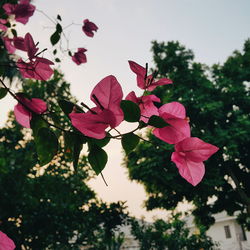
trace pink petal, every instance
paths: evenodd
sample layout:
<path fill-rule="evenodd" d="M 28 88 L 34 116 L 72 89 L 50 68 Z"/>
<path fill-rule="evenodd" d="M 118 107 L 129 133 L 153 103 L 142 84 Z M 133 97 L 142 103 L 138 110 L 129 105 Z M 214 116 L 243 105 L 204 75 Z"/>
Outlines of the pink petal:
<path fill-rule="evenodd" d="M 87 36 L 92 37 L 94 36 L 94 32 L 92 31 L 96 31 L 95 32 L 99 29 L 98 28 L 93 22 L 91 22 L 87 19 L 86 19 L 82 22 L 84 22 L 84 24 L 82 28 L 83 31 Z"/>
<path fill-rule="evenodd" d="M 128 61 L 129 63 L 130 69 L 137 75 L 139 75 L 144 78 L 146 74 L 146 69 L 140 65 L 133 61 Z"/>
<path fill-rule="evenodd" d="M 25 105 L 27 107 L 34 112 L 38 114 L 40 114 L 44 113 L 47 109 L 47 104 L 42 100 L 37 98 L 33 98 L 30 100 L 20 95 L 17 95 L 17 97 L 21 103 L 19 103 L 15 106 L 14 111 L 15 116 L 18 123 L 25 127 L 30 128 L 30 121 L 32 117 L 32 113 L 27 109 L 26 110 Z M 23 103 L 25 106 L 22 105 Z"/>
<path fill-rule="evenodd" d="M 91 99 L 99 108 L 104 109 L 102 108 L 112 111 L 114 115 L 116 118 L 116 126 L 117 126 L 122 122 L 123 118 L 123 113 L 120 107 L 120 103 L 123 97 L 123 94 L 121 86 L 117 80 L 114 76 L 110 75 L 111 76 L 108 76 L 103 79 L 96 85 L 91 94 Z M 95 97 L 99 100 L 97 102 L 93 96 L 97 96 Z"/>
<path fill-rule="evenodd" d="M 141 112 L 141 120 L 145 122 L 146 123 L 147 123 L 150 117 L 154 115 L 159 115 L 158 108 L 152 103 L 154 102 L 147 102 L 143 103 L 139 105 Z"/>
<path fill-rule="evenodd" d="M 8 27 L 4 25 L 7 23 L 7 20 L 3 19 L 0 19 L 0 29 L 4 31 L 7 31 Z"/>
<path fill-rule="evenodd" d="M 153 134 L 160 139 L 170 144 L 175 144 L 190 136 L 190 127 L 187 121 L 180 119 L 176 118 L 178 119 L 168 120 L 165 121 L 171 125 L 163 128 L 157 128 L 153 130 Z"/>
<path fill-rule="evenodd" d="M 150 102 L 159 102 L 160 103 L 161 102 L 160 98 L 156 97 L 158 96 L 152 95 L 148 95 L 146 96 L 142 96 L 142 101 L 143 103 Z"/>
<path fill-rule="evenodd" d="M 85 63 L 87 62 L 87 58 L 85 54 L 86 51 L 88 51 L 84 48 L 78 48 L 78 52 L 74 53 L 73 57 L 72 55 L 72 60 L 78 65 L 83 64 L 81 63 Z"/>
<path fill-rule="evenodd" d="M 2 6 L 2 7 L 5 11 L 7 15 L 9 15 L 13 14 L 13 13 L 15 6 L 16 5 L 12 4 L 7 3 Z"/>
<path fill-rule="evenodd" d="M 30 123 L 31 117 L 32 117 L 30 112 L 23 107 L 19 102 L 14 108 L 14 112 L 15 118 L 18 123 L 24 127 L 29 128 L 30 128 Z"/>
<path fill-rule="evenodd" d="M 173 81 L 167 78 L 163 78 L 157 81 L 153 81 L 147 89 L 149 90 L 147 91 L 152 91 L 158 86 L 170 84 L 174 83 L 172 82 Z"/>
<path fill-rule="evenodd" d="M 103 139 L 106 135 L 105 129 L 109 126 L 109 122 L 112 122 L 113 118 L 112 116 L 113 116 L 112 112 L 105 110 L 98 114 L 92 114 L 91 112 L 85 113 L 72 113 L 69 115 L 73 126 L 86 136 L 98 139 Z"/>
<path fill-rule="evenodd" d="M 196 137 L 189 137 L 191 138 L 187 138 L 177 144 L 175 147 L 176 152 L 184 152 L 186 156 L 186 158 L 190 160 L 190 161 L 199 162 L 207 160 L 209 157 L 219 150 L 219 148 L 211 144 L 207 143 Z"/>
<path fill-rule="evenodd" d="M 26 24 L 31 16 L 32 16 L 36 8 L 35 6 L 31 4 L 27 1 L 21 1 L 19 4 L 15 5 L 15 7 L 12 13 L 13 14 L 15 14 L 15 20 L 18 22 L 22 22 L 20 23 Z"/>
<path fill-rule="evenodd" d="M 145 78 L 144 80 L 146 73 L 146 69 L 140 65 L 133 61 L 128 61 L 129 63 L 130 68 L 137 76 L 137 86 L 142 89 L 145 89 Z"/>
<path fill-rule="evenodd" d="M 34 69 L 32 64 L 30 63 L 26 63 L 21 59 L 19 59 L 17 63 L 16 63 L 19 70 L 22 76 L 23 77 L 25 78 L 29 78 L 34 79 Z"/>
<path fill-rule="evenodd" d="M 28 55 L 30 59 L 34 58 L 34 57 L 38 50 L 38 48 L 36 48 L 36 46 L 32 37 L 30 33 L 27 33 L 25 36 L 24 40 L 24 44 L 26 49 L 28 53 Z"/>
<path fill-rule="evenodd" d="M 14 53 L 16 49 L 13 45 L 12 43 L 13 41 L 14 40 L 7 37 L 3 37 L 2 39 L 3 39 L 5 46 L 7 50 L 10 54 L 13 54 Z"/>
<path fill-rule="evenodd" d="M 134 91 L 130 92 L 126 97 L 125 100 L 127 100 L 131 101 L 135 103 L 139 103 L 139 98 L 137 98 L 135 92 Z"/>
<path fill-rule="evenodd" d="M 33 98 L 30 100 L 29 100 L 25 98 L 23 101 L 23 103 L 27 106 L 33 111 L 38 114 L 42 114 L 43 113 L 47 110 L 47 106 L 46 102 L 45 102 L 42 100 L 38 98 Z"/>
<path fill-rule="evenodd" d="M 48 80 L 52 76 L 54 72 L 52 68 L 47 64 L 39 62 L 37 62 L 35 68 L 35 72 L 34 79 L 38 80 L 42 80 L 44 81 Z"/>
<path fill-rule="evenodd" d="M 181 155 L 176 152 L 172 153 L 171 159 L 176 165 L 178 169 L 181 176 L 194 186 L 196 186 L 202 179 L 205 173 L 205 168 L 203 162 L 194 162 L 187 159 Z"/>
<path fill-rule="evenodd" d="M 14 36 L 13 41 L 15 48 L 23 51 L 27 51 L 26 47 L 24 43 L 24 38 L 20 37 L 15 37 Z"/>
<path fill-rule="evenodd" d="M 0 231 L 0 250 L 13 250 L 15 249 L 15 245 L 13 241 L 14 240 L 12 240 L 4 233 Z"/>
<path fill-rule="evenodd" d="M 177 118 L 180 118 L 185 119 L 186 117 L 186 112 L 185 108 L 181 103 L 177 102 L 173 102 L 165 104 L 159 108 L 159 112 L 162 117 L 164 113 L 167 113 L 172 115 Z"/>

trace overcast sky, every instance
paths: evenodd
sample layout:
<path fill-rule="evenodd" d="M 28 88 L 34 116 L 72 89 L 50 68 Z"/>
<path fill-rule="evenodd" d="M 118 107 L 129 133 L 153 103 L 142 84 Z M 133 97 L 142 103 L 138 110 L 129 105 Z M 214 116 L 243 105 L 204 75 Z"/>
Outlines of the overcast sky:
<path fill-rule="evenodd" d="M 66 55 L 61 66 L 66 78 L 72 85 L 72 93 L 81 101 L 90 104 L 89 95 L 92 89 L 101 79 L 110 74 L 115 75 L 123 87 L 124 95 L 133 90 L 138 93 L 142 93 L 136 86 L 135 75 L 130 71 L 127 61 L 133 60 L 143 65 L 147 62 L 152 66 L 152 54 L 150 50 L 152 40 L 163 41 L 177 40 L 194 51 L 196 60 L 210 65 L 214 63 L 222 62 L 236 49 L 241 49 L 245 40 L 250 37 L 250 31 L 249 27 L 250 21 L 250 0 L 245 0 L 132 0 L 53 0 L 38 0 L 33 3 L 41 10 L 51 17 L 61 14 L 63 21 L 63 27 L 74 22 L 80 25 L 73 25 L 64 31 L 69 38 L 70 48 L 86 47 L 88 63 L 77 67 Z M 109 154 L 109 162 L 103 173 L 110 187 L 105 187 L 100 177 L 90 183 L 104 201 L 126 200 L 132 214 L 138 216 L 145 215 L 148 220 L 154 215 L 163 215 L 158 211 L 147 213 L 141 206 L 146 197 L 142 186 L 127 180 L 126 169 L 121 166 L 122 156 L 120 142 L 116 142 L 107 147 Z M 18 34 L 23 35 L 28 31 L 32 34 L 35 41 L 39 41 L 39 47 L 49 49 L 44 56 L 52 59 L 51 47 L 49 43 L 49 37 L 53 32 L 53 25 L 41 12 L 37 11 L 26 26 L 18 25 Z M 87 18 L 95 23 L 100 28 L 93 38 L 86 37 L 82 32 L 80 24 Z M 10 97 L 0 100 L 1 109 L 0 124 L 2 125 L 6 119 L 7 110 L 13 109 L 15 102 Z"/>

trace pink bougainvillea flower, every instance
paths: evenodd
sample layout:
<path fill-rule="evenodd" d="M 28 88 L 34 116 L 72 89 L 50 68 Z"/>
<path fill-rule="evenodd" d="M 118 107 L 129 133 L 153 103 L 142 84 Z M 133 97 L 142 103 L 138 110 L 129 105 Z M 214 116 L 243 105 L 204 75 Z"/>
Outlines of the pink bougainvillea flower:
<path fill-rule="evenodd" d="M 90 112 L 84 113 L 73 113 L 69 114 L 72 124 L 75 127 L 82 133 L 87 136 L 90 137 L 98 139 L 103 139 L 106 135 L 105 129 L 109 127 L 111 122 L 112 124 L 115 118 L 114 115 L 111 111 L 107 110 L 103 110 L 96 114 Z"/>
<path fill-rule="evenodd" d="M 88 51 L 84 48 L 78 48 L 78 51 L 74 53 L 73 57 L 72 55 L 72 60 L 78 65 L 83 64 L 81 63 L 85 63 L 87 62 L 87 58 L 85 54 L 86 51 Z"/>
<path fill-rule="evenodd" d="M 92 31 L 96 31 L 95 32 L 99 29 L 98 28 L 93 22 L 91 22 L 87 19 L 86 18 L 83 22 L 84 24 L 82 28 L 83 31 L 87 36 L 92 37 L 94 36 L 94 32 Z"/>
<path fill-rule="evenodd" d="M 86 113 L 77 113 L 73 112 L 69 115 L 73 126 L 85 135 L 91 137 L 98 139 L 103 139 L 106 135 L 105 129 L 109 127 L 113 128 L 119 125 L 122 121 L 124 116 L 122 111 L 120 107 L 120 103 L 123 97 L 123 93 L 120 84 L 114 76 L 110 75 L 105 78 L 98 83 L 93 90 L 91 94 L 91 100 L 97 105 Z"/>
<path fill-rule="evenodd" d="M 19 50 L 26 51 L 27 51 L 26 48 L 24 41 L 24 38 L 20 37 L 14 37 L 13 40 L 14 47 Z"/>
<path fill-rule="evenodd" d="M 153 134 L 160 139 L 170 144 L 175 144 L 190 136 L 190 128 L 188 120 L 186 117 L 186 114 L 185 107 L 181 104 L 177 102 L 170 102 L 172 103 L 165 104 L 161 107 L 159 109 L 159 116 L 161 117 L 170 125 L 162 128 L 156 128 L 153 130 Z"/>
<path fill-rule="evenodd" d="M 4 9 L 7 15 L 15 15 L 15 20 L 24 24 L 26 24 L 31 16 L 32 16 L 34 12 L 36 7 L 34 5 L 30 4 L 30 0 L 22 0 L 17 4 L 11 4 L 7 3 L 3 5 L 3 9 Z"/>
<path fill-rule="evenodd" d="M 10 239 L 6 234 L 1 231 L 0 232 L 0 250 L 13 250 L 15 249 L 15 245 L 13 241 L 13 240 Z"/>
<path fill-rule="evenodd" d="M 6 49 L 7 49 L 10 54 L 13 54 L 16 50 L 17 49 L 25 51 L 27 51 L 24 43 L 24 38 L 20 37 L 15 37 L 12 39 L 7 37 L 3 37 L 3 40 L 5 44 Z"/>
<path fill-rule="evenodd" d="M 158 109 L 154 104 L 153 102 L 160 102 L 160 99 L 154 95 L 149 95 L 140 97 L 136 97 L 135 92 L 133 91 L 129 93 L 125 99 L 133 102 L 138 104 L 140 108 L 141 112 L 141 117 L 140 119 L 146 123 L 148 122 L 149 118 L 153 115 L 159 115 Z"/>
<path fill-rule="evenodd" d="M 29 59 L 32 60 L 35 56 L 39 49 L 35 46 L 37 45 L 35 44 L 33 39 L 30 33 L 27 33 L 24 38 L 24 46 L 23 50 L 27 51 Z"/>
<path fill-rule="evenodd" d="M 17 122 L 24 127 L 30 128 L 30 121 L 32 117 L 32 111 L 37 114 L 41 114 L 45 112 L 47 109 L 47 105 L 43 100 L 36 98 L 28 99 L 19 94 L 17 97 L 20 102 L 15 106 L 14 111 L 15 117 Z M 28 110 L 27 108 L 28 106 Z"/>
<path fill-rule="evenodd" d="M 219 150 L 219 148 L 211 144 L 205 142 L 198 138 L 194 137 L 189 137 L 180 142 L 175 145 L 175 152 L 172 153 L 171 159 L 176 165 L 178 169 L 181 176 L 194 186 L 196 186 L 202 179 L 205 173 L 205 168 L 203 162 L 209 158 L 212 155 Z"/>
<path fill-rule="evenodd" d="M 13 54 L 16 50 L 16 49 L 13 43 L 13 39 L 6 37 L 1 38 L 3 39 L 5 46 L 7 50 L 10 54 Z"/>
<path fill-rule="evenodd" d="M 8 29 L 6 25 L 7 21 L 8 20 L 2 19 L 0 19 L 0 30 L 7 31 L 7 29 Z"/>
<path fill-rule="evenodd" d="M 131 69 L 136 75 L 137 77 L 137 84 L 139 88 L 144 89 L 149 91 L 153 91 L 156 87 L 162 85 L 171 84 L 172 82 L 173 81 L 167 78 L 163 78 L 157 81 L 154 80 L 153 74 L 149 75 L 147 75 L 147 71 L 145 68 L 133 61 L 128 61 Z"/>
<path fill-rule="evenodd" d="M 53 70 L 50 66 L 51 65 L 55 64 L 54 63 L 47 59 L 39 57 L 36 57 L 36 58 L 27 63 L 25 62 L 21 59 L 18 60 L 17 65 L 22 76 L 22 77 L 27 78 L 46 81 L 47 80 L 51 77 L 54 71 Z"/>
<path fill-rule="evenodd" d="M 32 37 L 28 32 L 23 40 L 19 36 L 14 42 L 15 45 L 16 43 L 16 48 L 18 48 L 22 50 L 27 52 L 30 61 L 29 62 L 25 62 L 21 59 L 18 60 L 17 65 L 20 71 L 21 75 L 25 78 L 30 78 L 38 80 L 48 80 L 54 72 L 53 69 L 49 66 L 54 64 L 53 62 L 45 58 L 38 57 L 36 54 L 38 52 L 38 48 L 36 46 Z"/>
<path fill-rule="evenodd" d="M 103 79 L 96 85 L 91 94 L 91 100 L 95 103 L 97 107 L 103 110 L 104 109 L 109 110 L 114 114 L 115 118 L 115 122 L 113 126 L 110 127 L 115 127 L 119 125 L 123 120 L 124 117 L 122 109 L 120 108 L 120 104 L 123 97 L 123 94 L 121 86 L 117 80 L 114 76 L 110 75 L 111 76 L 108 76 Z"/>

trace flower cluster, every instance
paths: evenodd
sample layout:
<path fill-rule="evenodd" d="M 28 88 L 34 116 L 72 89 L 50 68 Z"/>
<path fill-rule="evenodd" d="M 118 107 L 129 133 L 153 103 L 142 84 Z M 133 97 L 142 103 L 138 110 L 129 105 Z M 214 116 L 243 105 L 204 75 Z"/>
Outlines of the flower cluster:
<path fill-rule="evenodd" d="M 130 92 L 123 100 L 123 92 L 120 84 L 115 77 L 111 75 L 104 78 L 96 85 L 89 97 L 96 106 L 90 108 L 85 104 L 82 106 L 88 110 L 74 108 L 67 114 L 71 121 L 73 128 L 86 137 L 100 140 L 107 137 L 107 128 L 110 131 L 114 130 L 120 134 L 114 138 L 122 139 L 122 135 L 116 128 L 125 118 L 127 112 L 133 112 L 133 110 L 125 111 L 122 107 L 121 102 L 126 101 L 132 103 L 135 109 L 139 110 L 139 116 L 137 121 L 144 124 L 142 127 L 148 126 L 152 128 L 152 132 L 156 137 L 165 142 L 175 146 L 175 150 L 172 154 L 171 160 L 175 163 L 179 171 L 180 175 L 193 185 L 197 185 L 204 176 L 205 170 L 203 162 L 218 150 L 216 146 L 206 143 L 195 137 L 191 137 L 191 131 L 189 123 L 189 119 L 186 115 L 185 107 L 179 102 L 173 102 L 162 104 L 160 98 L 151 93 L 156 87 L 165 85 L 172 84 L 171 80 L 167 78 L 157 79 L 157 72 L 148 75 L 147 64 L 145 68 L 133 61 L 129 61 L 130 68 L 136 75 L 137 86 L 144 91 L 142 96 L 136 96 L 134 91 Z M 28 33 L 23 37 L 15 35 L 11 38 L 7 36 L 3 36 L 3 40 L 9 53 L 13 54 L 17 50 L 21 50 L 27 54 L 27 60 L 19 58 L 16 64 L 21 74 L 24 78 L 28 78 L 47 81 L 53 74 L 52 66 L 53 62 L 45 58 L 39 56 L 44 50 L 40 52 L 30 33 Z M 18 102 L 14 109 L 14 112 L 17 122 L 23 126 L 29 128 L 31 119 L 35 115 L 43 115 L 47 109 L 47 105 L 45 101 L 37 98 L 28 98 L 21 94 L 16 94 L 15 97 Z M 35 11 L 35 6 L 31 5 L 29 0 L 21 0 L 16 4 L 4 4 L 3 8 L 7 16 L 14 16 L 16 21 L 26 24 Z M 79 65 L 87 62 L 86 52 L 86 48 L 78 48 L 74 54 L 69 53 L 73 62 Z M 83 21 L 82 30 L 86 36 L 93 37 L 98 28 L 95 24 L 87 19 Z M 56 26 L 56 30 L 51 39 L 52 45 L 54 45 L 60 40 L 60 36 L 63 31 L 61 24 L 58 22 Z M 6 33 L 8 20 L 0 19 L 0 28 Z M 153 116 L 160 120 L 165 124 L 162 126 L 157 126 L 151 122 Z M 155 104 L 162 105 L 159 109 Z M 142 128 L 138 125 L 138 129 Z M 108 136 L 112 139 L 112 135 Z"/>

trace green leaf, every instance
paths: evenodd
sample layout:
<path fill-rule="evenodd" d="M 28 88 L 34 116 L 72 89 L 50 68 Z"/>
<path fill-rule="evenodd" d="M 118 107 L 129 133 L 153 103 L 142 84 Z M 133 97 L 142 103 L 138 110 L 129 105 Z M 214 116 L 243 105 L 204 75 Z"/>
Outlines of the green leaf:
<path fill-rule="evenodd" d="M 9 91 L 5 88 L 0 88 L 0 99 L 4 98 L 7 94 L 8 92 Z"/>
<path fill-rule="evenodd" d="M 162 128 L 168 126 L 168 122 L 167 124 L 164 119 L 158 116 L 154 115 L 152 116 L 151 116 L 148 122 L 148 125 L 150 125 L 157 128 Z"/>
<path fill-rule="evenodd" d="M 101 173 L 101 172 L 104 168 L 107 162 L 108 158 L 107 153 L 101 148 L 97 146 L 92 146 L 88 155 L 88 160 L 91 166 L 97 175 Z"/>
<path fill-rule="evenodd" d="M 138 136 L 132 133 L 126 133 L 128 134 L 124 134 L 121 141 L 124 151 L 125 149 L 126 154 L 130 153 L 138 144 L 140 140 Z"/>
<path fill-rule="evenodd" d="M 65 156 L 70 159 L 69 160 L 73 161 L 74 168 L 77 169 L 80 153 L 82 149 L 83 144 L 87 142 L 86 137 L 82 135 L 83 136 L 70 132 L 65 132 L 64 135 L 64 148 Z"/>
<path fill-rule="evenodd" d="M 90 148 L 92 145 L 98 145 L 96 146 L 102 147 L 106 146 L 109 142 L 110 141 L 110 137 L 106 137 L 103 139 L 98 139 L 92 138 L 88 138 L 88 143 L 90 144 Z"/>
<path fill-rule="evenodd" d="M 57 44 L 60 39 L 61 35 L 62 34 L 57 31 L 56 31 L 51 35 L 50 40 L 52 45 L 53 45 Z"/>
<path fill-rule="evenodd" d="M 75 107 L 77 112 L 81 113 L 84 112 L 81 107 L 69 101 L 62 99 L 58 101 L 58 103 L 63 112 L 68 116 L 73 110 L 74 106 Z"/>
<path fill-rule="evenodd" d="M 14 37 L 17 37 L 17 33 L 15 29 L 11 29 L 11 33 L 12 33 Z"/>
<path fill-rule="evenodd" d="M 43 127 L 47 128 L 48 126 L 48 124 L 41 118 L 42 117 L 36 114 L 34 114 L 33 113 L 32 118 L 30 122 L 30 126 L 33 132 L 33 136 L 36 137 L 38 133 L 39 129 L 43 128 Z"/>
<path fill-rule="evenodd" d="M 82 113 L 84 113 L 83 109 L 78 105 L 71 102 L 67 100 L 62 99 L 58 101 L 58 103 L 63 112 L 68 116 L 73 110 L 73 108 L 75 108 L 77 112 Z"/>
<path fill-rule="evenodd" d="M 62 27 L 58 22 L 56 25 L 56 31 L 59 33 L 63 32 L 62 31 Z"/>
<path fill-rule="evenodd" d="M 129 122 L 138 122 L 140 118 L 141 114 L 140 109 L 138 105 L 131 101 L 126 100 L 122 100 L 120 105 L 122 110 L 123 110 L 124 116 L 124 120 L 128 121 Z"/>
<path fill-rule="evenodd" d="M 75 105 L 75 104 L 69 101 L 62 99 L 63 100 L 59 100 L 58 103 L 63 112 L 67 115 L 69 115 L 72 111 Z"/>
<path fill-rule="evenodd" d="M 58 13 L 57 18 L 59 21 L 62 21 L 61 17 Z"/>
<path fill-rule="evenodd" d="M 35 137 L 35 143 L 37 152 L 40 162 L 41 165 L 44 165 L 50 162 L 58 151 L 58 140 L 54 132 L 47 128 L 43 127 L 39 129 L 37 134 Z"/>

